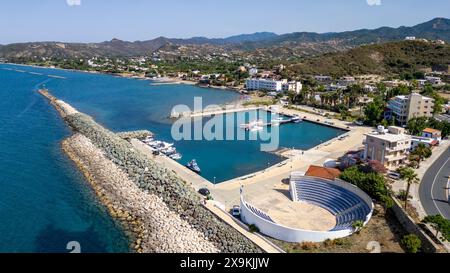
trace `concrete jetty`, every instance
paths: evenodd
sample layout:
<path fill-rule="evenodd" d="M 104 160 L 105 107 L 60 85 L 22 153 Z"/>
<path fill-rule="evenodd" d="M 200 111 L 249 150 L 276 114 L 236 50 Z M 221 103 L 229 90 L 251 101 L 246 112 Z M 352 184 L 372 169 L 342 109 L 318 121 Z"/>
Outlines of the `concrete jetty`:
<path fill-rule="evenodd" d="M 207 117 L 232 113 L 242 112 L 251 111 L 262 110 L 265 108 L 263 107 L 236 107 L 238 108 L 226 109 L 221 108 L 219 109 L 213 109 L 209 110 L 207 109 L 203 111 L 199 112 L 192 112 L 188 114 L 187 115 L 187 116 L 192 118 L 201 117 Z"/>

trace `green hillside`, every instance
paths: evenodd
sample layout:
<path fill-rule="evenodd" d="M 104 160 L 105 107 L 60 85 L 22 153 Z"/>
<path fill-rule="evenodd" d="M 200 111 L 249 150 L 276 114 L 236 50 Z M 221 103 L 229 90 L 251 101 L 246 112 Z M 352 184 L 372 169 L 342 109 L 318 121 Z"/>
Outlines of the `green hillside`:
<path fill-rule="evenodd" d="M 294 64 L 289 68 L 296 73 L 305 74 L 319 74 L 337 76 L 365 74 L 381 74 L 379 75 L 394 74 L 413 73 L 422 69 L 431 67 L 434 65 L 450 65 L 450 45 L 439 45 L 431 42 L 413 41 L 401 41 L 375 45 L 362 46 L 345 52 L 331 53 L 305 60 L 301 63 Z"/>

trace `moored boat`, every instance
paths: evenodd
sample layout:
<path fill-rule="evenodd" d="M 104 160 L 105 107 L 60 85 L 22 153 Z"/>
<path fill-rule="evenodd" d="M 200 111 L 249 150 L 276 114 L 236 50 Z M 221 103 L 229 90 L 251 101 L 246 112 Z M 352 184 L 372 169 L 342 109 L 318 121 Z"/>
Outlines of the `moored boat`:
<path fill-rule="evenodd" d="M 201 172 L 201 170 L 197 163 L 195 159 L 191 160 L 186 166 L 188 168 L 192 171 L 198 174 L 202 173 Z"/>

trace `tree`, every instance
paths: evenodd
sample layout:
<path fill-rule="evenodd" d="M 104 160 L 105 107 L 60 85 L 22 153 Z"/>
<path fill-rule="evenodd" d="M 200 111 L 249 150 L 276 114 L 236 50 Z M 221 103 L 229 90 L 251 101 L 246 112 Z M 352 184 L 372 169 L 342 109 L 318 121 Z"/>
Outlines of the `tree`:
<path fill-rule="evenodd" d="M 400 173 L 400 178 L 406 181 L 407 183 L 407 187 L 405 195 L 405 211 L 407 208 L 407 204 L 409 197 L 410 189 L 412 184 L 419 183 L 420 180 L 419 180 L 418 176 L 413 169 L 412 169 L 408 167 L 400 167 L 398 170 L 399 175 Z"/>
<path fill-rule="evenodd" d="M 385 101 L 387 102 L 392 98 L 396 96 L 403 95 L 409 95 L 411 92 L 411 87 L 404 85 L 400 85 L 398 86 L 393 88 L 387 91 L 386 94 Z"/>
<path fill-rule="evenodd" d="M 359 234 L 364 227 L 364 222 L 360 220 L 356 221 L 355 220 L 352 224 L 352 228 L 353 228 L 355 232 Z"/>
<path fill-rule="evenodd" d="M 407 253 L 417 253 L 420 249 L 422 245 L 422 243 L 420 239 L 417 235 L 411 234 L 403 237 L 401 241 L 402 246 L 404 247 Z"/>
<path fill-rule="evenodd" d="M 442 215 L 436 215 L 432 216 L 428 216 L 424 218 L 423 223 L 431 224 L 436 231 L 436 237 L 439 237 L 439 233 L 442 233 L 442 239 L 448 241 L 450 241 L 450 220 L 445 219 Z"/>
<path fill-rule="evenodd" d="M 386 181 L 384 176 L 374 172 L 368 171 L 364 171 L 364 166 L 354 166 L 347 169 L 341 174 L 340 178 L 343 180 L 355 185 L 364 191 L 372 197 L 380 202 L 387 208 L 392 207 L 393 201 L 390 196 L 390 192 L 386 185 Z"/>
<path fill-rule="evenodd" d="M 408 166 L 414 169 L 418 169 L 420 166 L 420 159 L 417 155 L 411 154 L 410 154 L 408 158 L 409 162 Z"/>
<path fill-rule="evenodd" d="M 385 105 L 381 100 L 377 99 L 375 99 L 375 100 L 367 105 L 364 112 L 365 116 L 365 120 L 368 125 L 374 126 L 378 125 L 383 119 L 383 117 Z"/>
<path fill-rule="evenodd" d="M 428 118 L 424 117 L 418 117 L 420 118 L 415 118 L 408 121 L 407 126 L 408 131 L 413 135 L 419 135 L 424 129 L 428 127 Z"/>
<path fill-rule="evenodd" d="M 423 130 L 428 127 L 431 128 L 436 129 L 441 131 L 443 137 L 446 137 L 450 135 L 450 122 L 443 120 L 445 121 L 440 121 L 434 118 L 418 117 L 420 118 L 414 118 L 409 121 L 407 125 L 407 128 L 411 134 L 416 135 L 420 135 Z"/>
<path fill-rule="evenodd" d="M 416 155 L 419 159 L 419 163 L 432 156 L 432 152 L 431 148 L 427 147 L 425 144 L 421 143 L 411 152 L 412 155 Z"/>
<path fill-rule="evenodd" d="M 436 92 L 431 84 L 426 84 L 422 92 L 420 93 L 424 96 L 430 97 L 434 99 L 434 114 L 438 114 L 442 112 L 443 105 L 446 103 L 446 100 L 442 97 Z"/>

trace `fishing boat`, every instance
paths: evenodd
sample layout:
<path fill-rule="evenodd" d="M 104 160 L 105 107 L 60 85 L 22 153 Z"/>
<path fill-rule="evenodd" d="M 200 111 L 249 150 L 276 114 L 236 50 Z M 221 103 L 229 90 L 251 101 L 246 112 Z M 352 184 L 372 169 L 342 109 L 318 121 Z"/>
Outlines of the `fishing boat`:
<path fill-rule="evenodd" d="M 186 166 L 188 168 L 192 171 L 198 174 L 202 173 L 201 172 L 201 170 L 198 165 L 195 159 L 191 160 Z"/>

